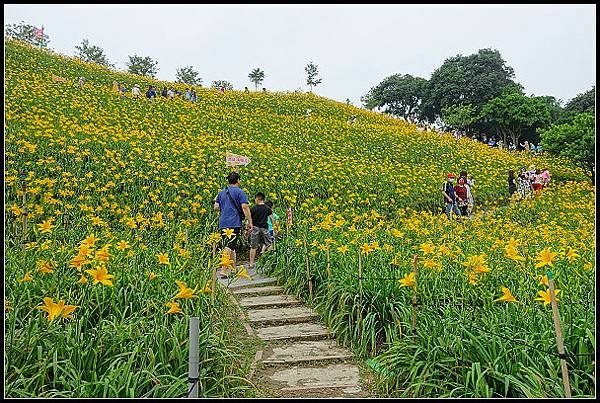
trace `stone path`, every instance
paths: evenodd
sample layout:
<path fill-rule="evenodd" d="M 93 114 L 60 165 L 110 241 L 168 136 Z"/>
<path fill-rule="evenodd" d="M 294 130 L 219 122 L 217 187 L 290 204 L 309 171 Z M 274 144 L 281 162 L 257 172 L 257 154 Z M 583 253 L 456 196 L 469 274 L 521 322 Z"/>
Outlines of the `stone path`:
<path fill-rule="evenodd" d="M 252 281 L 241 277 L 234 280 L 219 279 L 220 283 L 229 289 L 242 309 L 253 334 L 263 341 L 263 351 L 257 353 L 258 363 L 252 379 L 265 397 L 368 397 L 368 392 L 361 387 L 359 369 L 353 362 L 353 356 L 351 352 L 337 344 L 326 327 L 318 322 L 318 315 L 294 296 L 284 294 L 283 288 L 277 285 L 277 279 L 249 271 Z"/>

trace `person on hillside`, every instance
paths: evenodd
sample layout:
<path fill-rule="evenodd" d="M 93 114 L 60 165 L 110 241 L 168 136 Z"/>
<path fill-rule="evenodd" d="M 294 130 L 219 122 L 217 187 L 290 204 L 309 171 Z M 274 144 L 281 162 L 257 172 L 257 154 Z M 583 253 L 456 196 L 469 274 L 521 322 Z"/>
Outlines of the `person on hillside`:
<path fill-rule="evenodd" d="M 550 181 L 551 177 L 551 175 L 548 169 L 546 168 L 545 168 L 542 173 L 543 182 L 542 183 L 542 188 L 546 187 Z"/>
<path fill-rule="evenodd" d="M 81 76 L 79 79 L 79 84 L 82 89 L 85 85 L 86 80 L 85 77 Z"/>
<path fill-rule="evenodd" d="M 279 216 L 275 213 L 274 209 L 274 205 L 273 201 L 269 200 L 264 203 L 270 208 L 271 208 L 272 213 L 268 218 L 268 231 L 271 243 L 275 242 L 275 237 L 277 234 L 279 226 Z"/>
<path fill-rule="evenodd" d="M 466 185 L 465 178 L 459 176 L 458 182 L 454 189 L 456 197 L 456 203 L 458 208 L 460 212 L 460 216 L 464 217 L 468 216 L 468 186 Z"/>
<path fill-rule="evenodd" d="M 247 93 L 249 93 L 249 90 L 247 86 L 244 87 L 244 92 Z"/>
<path fill-rule="evenodd" d="M 310 118 L 311 116 L 312 111 L 311 109 L 307 109 L 306 112 L 306 118 Z"/>
<path fill-rule="evenodd" d="M 120 88 L 120 95 L 124 97 L 127 92 L 127 88 L 123 83 Z"/>
<path fill-rule="evenodd" d="M 220 86 L 219 88 L 219 92 L 221 93 L 225 93 L 225 89 L 224 86 Z"/>
<path fill-rule="evenodd" d="M 529 178 L 529 175 L 525 168 L 522 168 L 520 173 L 517 179 L 518 181 L 517 185 L 517 189 L 519 193 L 521 199 L 526 199 L 530 197 L 532 190 L 531 182 Z"/>
<path fill-rule="evenodd" d="M 509 195 L 512 199 L 513 194 L 517 191 L 517 186 L 515 182 L 514 170 L 509 170 L 508 173 L 508 189 Z"/>
<path fill-rule="evenodd" d="M 170 98 L 174 98 L 175 94 L 172 88 L 169 88 L 167 92 L 167 97 Z"/>
<path fill-rule="evenodd" d="M 249 206 L 248 198 L 244 191 L 240 188 L 240 177 L 239 173 L 234 171 L 229 174 L 227 178 L 228 184 L 225 188 L 219 192 L 214 201 L 214 210 L 219 213 L 219 221 L 218 228 L 221 233 L 224 246 L 224 252 L 228 253 L 233 263 L 233 267 L 236 268 L 236 251 L 241 247 L 242 233 L 242 223 L 245 217 L 247 221 L 246 231 L 251 231 L 253 227 L 253 222 Z M 228 276 L 227 271 L 221 270 L 220 276 Z"/>
<path fill-rule="evenodd" d="M 263 93 L 266 93 L 267 92 L 265 87 L 263 87 L 262 90 Z"/>
<path fill-rule="evenodd" d="M 168 93 L 167 88 L 168 87 L 164 86 L 163 87 L 161 94 L 163 97 L 167 97 Z"/>
<path fill-rule="evenodd" d="M 197 93 L 196 95 L 195 90 L 192 89 L 191 94 L 191 100 L 194 104 L 197 100 Z"/>
<path fill-rule="evenodd" d="M 149 86 L 148 90 L 146 94 L 146 97 L 151 100 L 155 99 L 156 97 L 156 92 L 153 86 Z"/>
<path fill-rule="evenodd" d="M 543 186 L 543 183 L 544 179 L 542 174 L 542 170 L 537 169 L 532 183 L 532 187 L 534 191 L 536 196 L 538 196 L 541 194 L 541 190 Z"/>
<path fill-rule="evenodd" d="M 523 148 L 526 151 L 530 151 L 530 145 L 528 141 L 526 139 L 525 141 L 522 145 L 520 142 L 520 144 Z"/>
<path fill-rule="evenodd" d="M 115 92 L 119 92 L 119 85 L 117 81 L 113 81 L 112 91 L 113 90 Z"/>
<path fill-rule="evenodd" d="M 249 269 L 253 269 L 255 265 L 256 252 L 261 245 L 264 245 L 267 249 L 271 244 L 268 229 L 268 218 L 272 213 L 272 209 L 265 204 L 265 195 L 259 191 L 255 197 L 256 205 L 250 209 L 252 222 L 253 224 L 251 232 L 251 239 L 250 243 L 251 247 L 250 252 L 250 256 Z"/>
<path fill-rule="evenodd" d="M 191 101 L 192 96 L 191 91 L 192 90 L 188 88 L 186 92 L 185 91 L 184 99 L 190 101 Z"/>
<path fill-rule="evenodd" d="M 136 96 L 141 95 L 141 92 L 138 84 L 135 84 L 132 89 L 132 95 Z"/>
<path fill-rule="evenodd" d="M 455 174 L 450 172 L 447 176 L 447 182 L 445 182 L 442 188 L 442 194 L 444 199 L 445 211 L 446 216 L 450 221 L 452 218 L 451 213 L 453 212 L 458 215 L 460 215 L 456 202 L 456 195 L 454 189 L 453 183 L 455 179 Z"/>

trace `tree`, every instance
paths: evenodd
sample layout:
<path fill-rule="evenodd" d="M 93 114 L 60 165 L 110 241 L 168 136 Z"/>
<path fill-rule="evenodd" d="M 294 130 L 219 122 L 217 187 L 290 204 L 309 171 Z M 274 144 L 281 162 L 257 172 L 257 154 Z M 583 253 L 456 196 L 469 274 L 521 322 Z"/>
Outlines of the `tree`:
<path fill-rule="evenodd" d="M 23 20 L 18 24 L 9 24 L 5 26 L 5 33 L 6 37 L 8 37 L 23 41 L 30 44 L 35 46 L 46 47 L 49 42 L 49 36 L 43 33 L 44 26 L 42 26 L 41 30 L 34 26 L 29 24 L 25 24 Z"/>
<path fill-rule="evenodd" d="M 544 100 L 547 104 L 549 108 L 551 115 L 551 123 L 555 123 L 559 121 L 563 112 L 563 109 L 561 104 L 562 102 L 561 100 L 556 98 L 553 96 L 540 96 L 539 99 Z"/>
<path fill-rule="evenodd" d="M 508 89 L 512 92 L 522 92 L 522 86 L 514 81 L 514 70 L 505 63 L 499 51 L 490 49 L 480 49 L 477 53 L 467 56 L 458 55 L 445 60 L 443 64 L 433 72 L 423 96 L 424 100 L 421 110 L 423 118 L 433 121 L 440 116 L 443 108 L 454 105 L 472 105 L 478 113 L 488 101 L 503 94 L 504 90 Z"/>
<path fill-rule="evenodd" d="M 103 49 L 98 46 L 94 45 L 90 45 L 88 39 L 84 39 L 80 45 L 74 47 L 78 52 L 75 56 L 86 62 L 91 62 L 95 63 L 109 67 L 114 67 L 114 65 L 110 64 L 105 55 Z"/>
<path fill-rule="evenodd" d="M 255 90 L 257 90 L 258 85 L 260 85 L 263 81 L 265 76 L 265 72 L 261 70 L 259 69 L 261 68 L 256 68 L 251 71 L 248 76 L 251 82 L 255 83 Z"/>
<path fill-rule="evenodd" d="M 576 114 L 581 113 L 590 113 L 595 114 L 595 84 L 591 89 L 583 93 L 579 94 L 567 103 L 564 108 L 564 112 L 562 117 L 560 123 L 565 123 L 569 122 L 573 119 Z"/>
<path fill-rule="evenodd" d="M 547 152 L 560 155 L 571 159 L 577 164 L 586 170 L 594 184 L 595 164 L 595 119 L 593 114 L 589 113 L 580 113 L 575 115 L 571 123 L 556 124 L 546 129 L 539 129 L 542 148 Z"/>
<path fill-rule="evenodd" d="M 215 80 L 214 82 L 213 80 L 211 87 L 217 89 L 221 87 L 224 87 L 225 90 L 233 90 L 233 86 L 230 82 L 223 80 Z"/>
<path fill-rule="evenodd" d="M 307 73 L 307 84 L 310 88 L 310 92 L 312 92 L 312 88 L 322 82 L 322 79 L 317 79 L 318 73 L 318 66 L 313 64 L 312 60 L 305 68 L 305 70 Z"/>
<path fill-rule="evenodd" d="M 540 97 L 528 97 L 520 93 L 512 92 L 490 100 L 483 108 L 480 116 L 485 121 L 489 123 L 496 128 L 497 132 L 501 135 L 504 144 L 508 144 L 507 141 L 509 135 L 515 146 L 518 146 L 521 137 L 524 131 L 530 128 L 544 127 L 550 124 L 551 120 L 551 115 L 549 107 L 546 101 Z"/>
<path fill-rule="evenodd" d="M 129 73 L 131 73 L 154 78 L 158 70 L 157 66 L 158 62 L 153 60 L 149 56 L 143 57 L 135 55 L 133 56 L 129 56 L 129 60 L 126 64 Z"/>
<path fill-rule="evenodd" d="M 474 107 L 471 105 L 454 105 L 442 109 L 442 119 L 446 126 L 457 130 L 461 133 L 466 134 L 471 125 L 477 121 L 478 117 Z"/>
<path fill-rule="evenodd" d="M 366 108 L 370 109 L 377 108 L 385 108 L 384 113 L 390 114 L 404 119 L 411 122 L 417 122 L 419 114 L 419 107 L 428 81 L 419 77 L 414 77 L 408 74 L 403 75 L 397 74 L 388 77 L 379 84 L 371 89 L 368 94 L 361 98 L 361 100 Z"/>
<path fill-rule="evenodd" d="M 184 83 L 190 85 L 201 86 L 202 80 L 198 75 L 199 73 L 194 70 L 192 66 L 188 66 L 176 70 L 176 81 L 180 83 Z"/>

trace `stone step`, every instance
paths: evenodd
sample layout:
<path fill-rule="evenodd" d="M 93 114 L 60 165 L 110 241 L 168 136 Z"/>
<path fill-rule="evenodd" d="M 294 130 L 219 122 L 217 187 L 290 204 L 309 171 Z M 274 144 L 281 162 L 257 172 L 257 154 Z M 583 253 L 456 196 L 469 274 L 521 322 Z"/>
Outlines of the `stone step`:
<path fill-rule="evenodd" d="M 237 290 L 243 288 L 248 288 L 264 286 L 275 285 L 277 284 L 277 278 L 269 277 L 264 277 L 260 275 L 252 276 L 252 280 L 247 280 L 249 279 L 243 277 L 239 277 L 234 279 L 229 282 L 229 279 L 224 278 L 217 280 L 222 284 L 226 286 L 232 290 Z"/>
<path fill-rule="evenodd" d="M 309 308 L 301 306 L 295 307 L 288 307 L 251 310 L 247 312 L 249 321 L 253 325 L 277 324 L 292 323 L 307 322 L 319 317 L 314 311 Z"/>
<path fill-rule="evenodd" d="M 320 324 L 308 323 L 301 323 L 296 324 L 266 327 L 256 329 L 257 336 L 263 340 L 269 341 L 280 340 L 314 340 L 328 338 L 330 334 L 327 328 Z"/>
<path fill-rule="evenodd" d="M 359 371 L 357 366 L 350 364 L 332 364 L 321 367 L 296 367 L 283 369 L 276 371 L 268 377 L 270 380 L 281 385 L 280 391 L 287 392 L 308 391 L 322 389 L 343 388 L 347 393 L 352 394 L 362 391 L 359 382 Z"/>
<path fill-rule="evenodd" d="M 283 287 L 274 285 L 266 285 L 268 286 L 250 287 L 244 287 L 233 289 L 233 293 L 237 296 L 262 295 L 271 295 L 280 294 L 284 291 Z"/>
<path fill-rule="evenodd" d="M 239 300 L 240 306 L 248 308 L 265 308 L 279 306 L 290 306 L 299 305 L 301 302 L 292 296 L 286 295 L 270 295 L 268 296 L 258 296 L 244 297 Z"/>
<path fill-rule="evenodd" d="M 281 347 L 274 347 L 271 353 L 267 355 L 267 358 L 263 359 L 263 363 L 267 365 L 286 364 L 291 364 L 304 362 L 327 361 L 351 359 L 353 356 L 347 349 L 337 346 L 336 340 L 326 339 L 328 340 L 308 341 L 301 341 Z"/>

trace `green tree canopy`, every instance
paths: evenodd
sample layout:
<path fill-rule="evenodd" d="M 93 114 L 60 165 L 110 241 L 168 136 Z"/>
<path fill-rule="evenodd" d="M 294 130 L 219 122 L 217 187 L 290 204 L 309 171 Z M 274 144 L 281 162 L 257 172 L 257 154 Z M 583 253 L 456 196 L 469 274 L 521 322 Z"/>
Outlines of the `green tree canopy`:
<path fill-rule="evenodd" d="M 589 113 L 578 113 L 573 119 L 572 123 L 556 124 L 546 129 L 540 129 L 539 132 L 542 146 L 545 151 L 569 158 L 586 170 L 594 183 L 595 165 L 595 119 L 593 114 Z"/>
<path fill-rule="evenodd" d="M 569 122 L 573 119 L 576 114 L 581 113 L 590 113 L 595 114 L 595 84 L 591 89 L 583 93 L 579 94 L 567 103 L 564 108 L 564 113 L 560 122 L 560 123 L 564 123 Z"/>
<path fill-rule="evenodd" d="M 80 45 L 74 46 L 77 51 L 75 56 L 86 62 L 91 62 L 95 63 L 109 67 L 114 67 L 114 65 L 110 64 L 102 48 L 98 46 L 94 45 L 90 45 L 88 39 L 84 39 Z"/>
<path fill-rule="evenodd" d="M 129 73 L 131 73 L 154 78 L 158 70 L 157 65 L 159 63 L 148 56 L 144 57 L 135 55 L 133 56 L 129 56 L 129 60 L 126 64 Z"/>
<path fill-rule="evenodd" d="M 37 27 L 29 24 L 25 24 L 22 20 L 19 24 L 7 24 L 5 27 L 5 36 L 11 38 L 17 39 L 25 42 L 35 46 L 46 47 L 50 41 L 48 35 L 40 35 L 36 34 Z M 42 28 L 43 31 L 43 25 Z"/>
<path fill-rule="evenodd" d="M 213 80 L 211 87 L 214 88 L 218 89 L 218 88 L 222 87 L 226 90 L 233 90 L 233 86 L 229 81 L 223 80 L 215 80 L 214 82 Z"/>
<path fill-rule="evenodd" d="M 307 85 L 309 85 L 311 93 L 313 87 L 321 83 L 323 79 L 317 79 L 318 74 L 318 66 L 316 65 L 311 61 L 305 68 L 305 70 L 307 74 Z"/>
<path fill-rule="evenodd" d="M 419 115 L 419 107 L 422 101 L 424 92 L 428 81 L 419 77 L 414 77 L 408 74 L 402 75 L 396 74 L 386 78 L 380 83 L 371 89 L 368 94 L 361 98 L 361 100 L 366 108 L 370 109 L 377 108 L 385 108 L 383 112 L 396 116 L 401 117 L 408 121 L 415 122 Z"/>
<path fill-rule="evenodd" d="M 198 78 L 199 73 L 194 70 L 192 66 L 188 66 L 176 70 L 176 81 L 180 83 L 184 83 L 190 85 L 201 86 L 202 80 L 199 76 Z"/>
<path fill-rule="evenodd" d="M 501 95 L 507 87 L 512 92 L 522 92 L 522 87 L 513 81 L 514 75 L 513 67 L 507 66 L 499 51 L 490 49 L 480 49 L 477 53 L 467 56 L 458 55 L 445 60 L 443 64 L 433 72 L 427 86 L 422 107 L 422 117 L 430 121 L 434 121 L 441 116 L 442 109 L 454 105 L 463 105 L 470 104 L 479 112 L 488 101 Z"/>
<path fill-rule="evenodd" d="M 476 122 L 478 118 L 478 115 L 475 109 L 472 105 L 454 105 L 442 109 L 442 120 L 448 127 L 459 130 L 462 133 L 466 133 L 472 124 Z"/>
<path fill-rule="evenodd" d="M 481 118 L 495 127 L 501 136 L 504 143 L 507 144 L 507 140 L 509 135 L 515 147 L 519 145 L 519 141 L 524 131 L 529 128 L 545 127 L 551 123 L 551 116 L 550 109 L 546 100 L 541 97 L 528 97 L 522 94 L 515 92 L 508 92 L 503 95 L 490 100 L 483 108 L 481 114 Z"/>
<path fill-rule="evenodd" d="M 259 68 L 255 68 L 250 72 L 248 76 L 251 82 L 255 83 L 255 90 L 257 89 L 258 85 L 260 85 L 263 81 L 266 73 Z"/>

